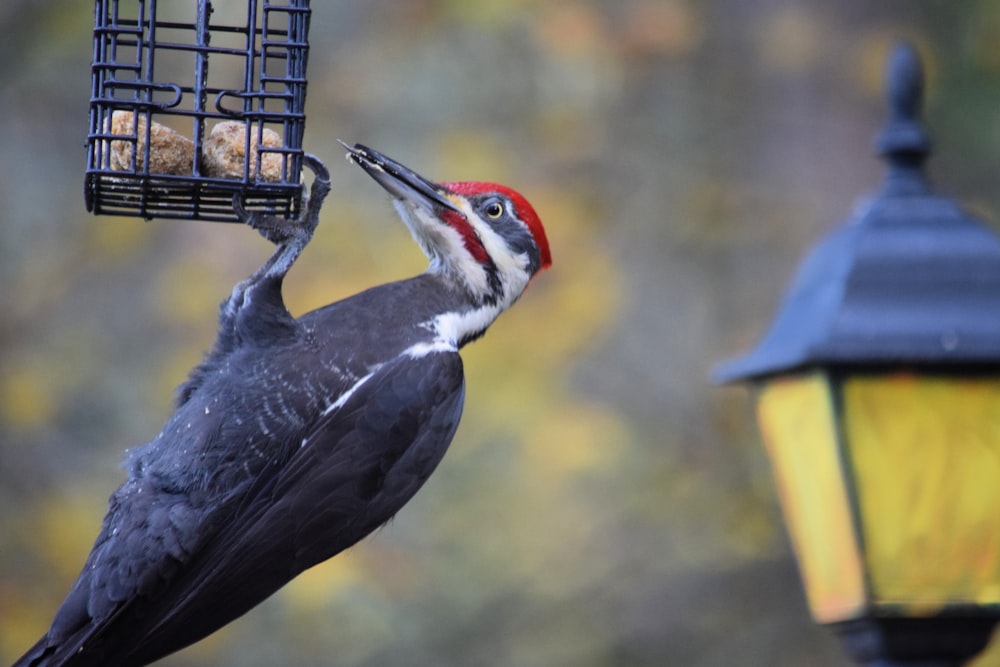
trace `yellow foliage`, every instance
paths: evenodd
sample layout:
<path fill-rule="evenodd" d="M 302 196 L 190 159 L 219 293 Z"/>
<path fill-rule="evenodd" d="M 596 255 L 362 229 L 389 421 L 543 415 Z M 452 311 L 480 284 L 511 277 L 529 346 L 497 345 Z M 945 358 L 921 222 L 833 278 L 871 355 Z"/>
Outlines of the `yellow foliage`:
<path fill-rule="evenodd" d="M 50 615 L 37 609 L 27 601 L 17 600 L 8 600 L 4 602 L 13 602 L 8 612 L 3 615 L 3 623 L 0 623 L 0 659 L 5 665 L 9 665 L 19 658 L 36 640 L 51 619 Z M 0 611 L 4 611 L 5 605 L 0 605 Z"/>
<path fill-rule="evenodd" d="M 556 268 L 551 278 L 558 280 L 557 284 L 538 289 L 542 294 L 535 294 L 534 285 L 519 307 L 518 318 L 536 322 L 534 329 L 539 333 L 530 341 L 537 357 L 554 366 L 566 367 L 563 362 L 584 349 L 591 347 L 599 337 L 601 331 L 612 324 L 617 313 L 621 290 L 619 283 L 620 276 L 608 257 L 594 254 L 586 258 L 586 273 L 574 275 L 570 269 L 560 276 Z"/>
<path fill-rule="evenodd" d="M 159 358 L 159 366 L 155 375 L 156 380 L 153 400 L 156 407 L 157 412 L 163 412 L 166 406 L 172 405 L 176 390 L 187 377 L 190 370 L 204 357 L 211 340 L 199 338 L 184 345 Z"/>
<path fill-rule="evenodd" d="M 604 446 L 598 433 L 594 438 L 584 437 L 580 451 L 587 451 L 587 455 L 566 454 L 573 444 L 561 446 L 558 442 L 527 441 L 519 451 L 516 472 L 505 481 L 506 492 L 499 496 L 480 498 L 481 505 L 475 508 L 472 528 L 465 531 L 463 540 L 467 543 L 469 534 L 477 535 L 476 553 L 480 561 L 479 566 L 496 578 L 495 586 L 502 587 L 504 583 L 529 581 L 536 595 L 557 597 L 580 587 L 584 582 L 600 580 L 610 566 L 605 553 L 592 547 L 606 518 L 591 502 L 573 502 L 580 497 L 572 487 L 581 466 L 586 470 L 607 460 L 608 453 L 592 454 Z M 566 558 L 574 558 L 573 567 L 565 567 Z M 477 528 L 484 525 L 490 526 L 488 532 Z"/>
<path fill-rule="evenodd" d="M 150 241 L 152 226 L 139 219 L 108 216 L 104 216 L 93 224 L 87 225 L 85 229 L 88 235 L 88 256 L 106 266 L 129 258 Z"/>
<path fill-rule="evenodd" d="M 0 379 L 0 413 L 4 422 L 16 429 L 29 429 L 39 427 L 50 421 L 55 413 L 54 389 L 43 374 L 29 364 L 5 372 Z"/>
<path fill-rule="evenodd" d="M 443 181 L 455 180 L 460 173 L 464 180 L 485 180 L 503 182 L 512 181 L 509 177 L 517 162 L 517 157 L 513 149 L 497 141 L 477 128 L 452 128 L 435 136 L 433 142 L 440 162 L 425 169 L 426 175 L 431 178 Z M 516 187 L 517 183 L 509 182 Z"/>
<path fill-rule="evenodd" d="M 553 484 L 582 474 L 609 470 L 615 461 L 625 455 L 631 441 L 619 417 L 602 406 L 579 403 L 567 403 L 549 409 L 543 420 L 533 426 L 523 448 L 525 464 L 531 469 L 543 471 Z"/>
<path fill-rule="evenodd" d="M 310 247 L 287 279 L 284 294 L 287 307 L 296 316 L 357 293 L 375 285 L 416 275 L 426 269 L 427 261 L 415 245 L 408 231 L 400 220 L 394 221 L 395 213 L 389 205 L 384 210 L 385 221 L 380 221 L 380 227 L 387 231 L 380 236 L 372 237 L 371 244 L 377 244 L 376 249 L 369 246 L 367 234 L 372 235 L 360 219 L 342 219 L 335 221 L 338 229 L 332 240 L 320 239 L 325 243 Z"/>
<path fill-rule="evenodd" d="M 553 104 L 530 119 L 535 135 L 544 139 L 545 145 L 544 149 L 548 158 L 554 162 L 566 163 L 583 162 L 590 160 L 601 160 L 610 143 L 610 129 L 586 109 L 574 104 L 560 105 Z"/>
<path fill-rule="evenodd" d="M 441 4 L 444 11 L 467 23 L 480 25 L 495 31 L 497 26 L 508 23 L 512 18 L 519 15 L 518 10 L 538 4 L 538 0 L 445 0 Z"/>
<path fill-rule="evenodd" d="M 214 327 L 213 317 L 217 311 L 218 304 L 228 296 L 228 289 L 215 266 L 198 258 L 181 257 L 170 268 L 159 275 L 156 290 L 157 307 L 165 321 L 184 326 Z"/>
<path fill-rule="evenodd" d="M 327 606 L 337 593 L 358 585 L 363 585 L 366 580 L 363 564 L 358 559 L 355 551 L 349 551 L 304 572 L 286 586 L 285 600 L 298 611 L 308 613 L 316 612 Z"/>
<path fill-rule="evenodd" d="M 48 566 L 53 576 L 64 580 L 68 583 L 75 579 L 98 532 L 102 515 L 106 508 L 105 502 L 101 498 L 107 494 L 107 490 L 87 486 L 46 498 L 33 508 L 31 522 L 32 530 L 27 532 L 28 539 L 35 543 L 35 552 L 48 556 Z"/>

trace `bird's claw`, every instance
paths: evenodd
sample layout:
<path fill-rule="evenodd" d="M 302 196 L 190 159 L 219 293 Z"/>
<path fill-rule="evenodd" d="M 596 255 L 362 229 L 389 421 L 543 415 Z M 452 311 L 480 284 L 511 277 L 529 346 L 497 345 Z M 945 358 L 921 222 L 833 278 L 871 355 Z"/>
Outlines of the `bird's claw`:
<path fill-rule="evenodd" d="M 321 160 L 312 154 L 303 154 L 303 164 L 313 172 L 314 176 L 308 196 L 304 200 L 303 213 L 298 219 L 289 219 L 257 211 L 248 211 L 242 193 L 236 193 L 233 197 L 233 209 L 237 218 L 260 233 L 266 239 L 277 245 L 287 242 L 296 237 L 305 237 L 306 242 L 311 237 L 318 223 L 321 206 L 331 187 L 330 173 Z"/>
<path fill-rule="evenodd" d="M 303 156 L 303 164 L 311 170 L 314 174 L 314 179 L 313 188 L 315 189 L 317 182 L 323 183 L 328 190 L 331 183 L 329 170 L 321 160 L 316 156 L 311 154 L 305 153 Z"/>

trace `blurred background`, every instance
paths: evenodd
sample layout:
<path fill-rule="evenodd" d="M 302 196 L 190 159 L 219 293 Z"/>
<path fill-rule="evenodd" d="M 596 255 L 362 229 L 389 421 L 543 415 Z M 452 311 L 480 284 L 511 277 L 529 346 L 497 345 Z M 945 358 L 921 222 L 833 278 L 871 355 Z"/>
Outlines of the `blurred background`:
<path fill-rule="evenodd" d="M 248 615 L 162 665 L 336 665 L 350 667 L 449 665 L 614 667 L 848 665 L 835 637 L 810 621 L 745 390 L 710 385 L 711 366 L 749 348 L 764 330 L 802 253 L 880 182 L 882 171 L 871 144 L 884 118 L 883 60 L 897 37 L 910 38 L 921 50 L 928 68 L 927 116 L 937 148 L 929 169 L 937 185 L 991 221 L 1000 207 L 1000 5 L 993 0 L 797 0 L 331 0 L 313 3 L 306 147 L 333 168 L 334 186 L 314 240 L 286 283 L 286 299 L 295 314 L 424 268 L 423 260 L 377 184 L 344 161 L 336 138 L 369 144 L 436 180 L 498 180 L 527 194 L 547 226 L 555 263 L 481 341 L 467 348 L 468 397 L 464 419 L 447 458 L 429 483 L 392 523 L 348 553 L 311 570 Z M 92 545 L 126 450 L 155 436 L 170 411 L 173 392 L 212 341 L 218 303 L 269 254 L 269 245 L 250 230 L 234 225 L 90 216 L 82 197 L 93 16 L 90 2 L 7 0 L 0 6 L 0 600 L 0 662 L 11 662 L 43 633 Z M 242 7 L 242 0 L 215 0 L 217 18 Z M 1000 666 L 1000 646 L 975 663 Z"/>

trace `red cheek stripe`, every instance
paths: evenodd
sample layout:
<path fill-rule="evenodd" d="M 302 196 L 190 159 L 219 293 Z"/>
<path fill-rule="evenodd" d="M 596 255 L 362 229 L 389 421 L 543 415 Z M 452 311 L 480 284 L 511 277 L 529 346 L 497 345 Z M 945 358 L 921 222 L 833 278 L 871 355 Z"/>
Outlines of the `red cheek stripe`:
<path fill-rule="evenodd" d="M 549 246 L 543 226 L 537 214 L 533 208 L 521 194 L 508 187 L 493 183 L 485 182 L 454 182 L 441 184 L 445 189 L 454 193 L 468 196 L 487 193 L 499 193 L 508 197 L 514 205 L 517 217 L 525 224 L 531 233 L 539 250 L 542 269 L 549 267 L 552 261 Z"/>
<path fill-rule="evenodd" d="M 489 265 L 491 260 L 479 237 L 466 218 L 466 217 L 454 211 L 445 211 L 442 215 L 443 220 L 452 228 L 459 233 L 462 238 L 465 248 L 476 261 L 483 265 Z"/>

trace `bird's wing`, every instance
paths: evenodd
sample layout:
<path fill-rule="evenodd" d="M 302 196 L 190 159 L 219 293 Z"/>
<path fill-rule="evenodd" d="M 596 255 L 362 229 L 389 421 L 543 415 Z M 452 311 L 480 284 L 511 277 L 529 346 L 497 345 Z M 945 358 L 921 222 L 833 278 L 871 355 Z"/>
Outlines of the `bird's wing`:
<path fill-rule="evenodd" d="M 230 522 L 196 552 L 152 598 L 139 593 L 122 603 L 116 613 L 88 628 L 69 653 L 76 653 L 67 665 L 110 664 L 143 665 L 197 641 L 249 610 L 305 569 L 349 547 L 389 519 L 414 495 L 443 456 L 459 422 L 464 394 L 462 363 L 457 351 L 438 351 L 415 357 L 406 355 L 386 364 L 366 378 L 316 421 L 289 462 L 275 474 L 255 481 Z"/>

